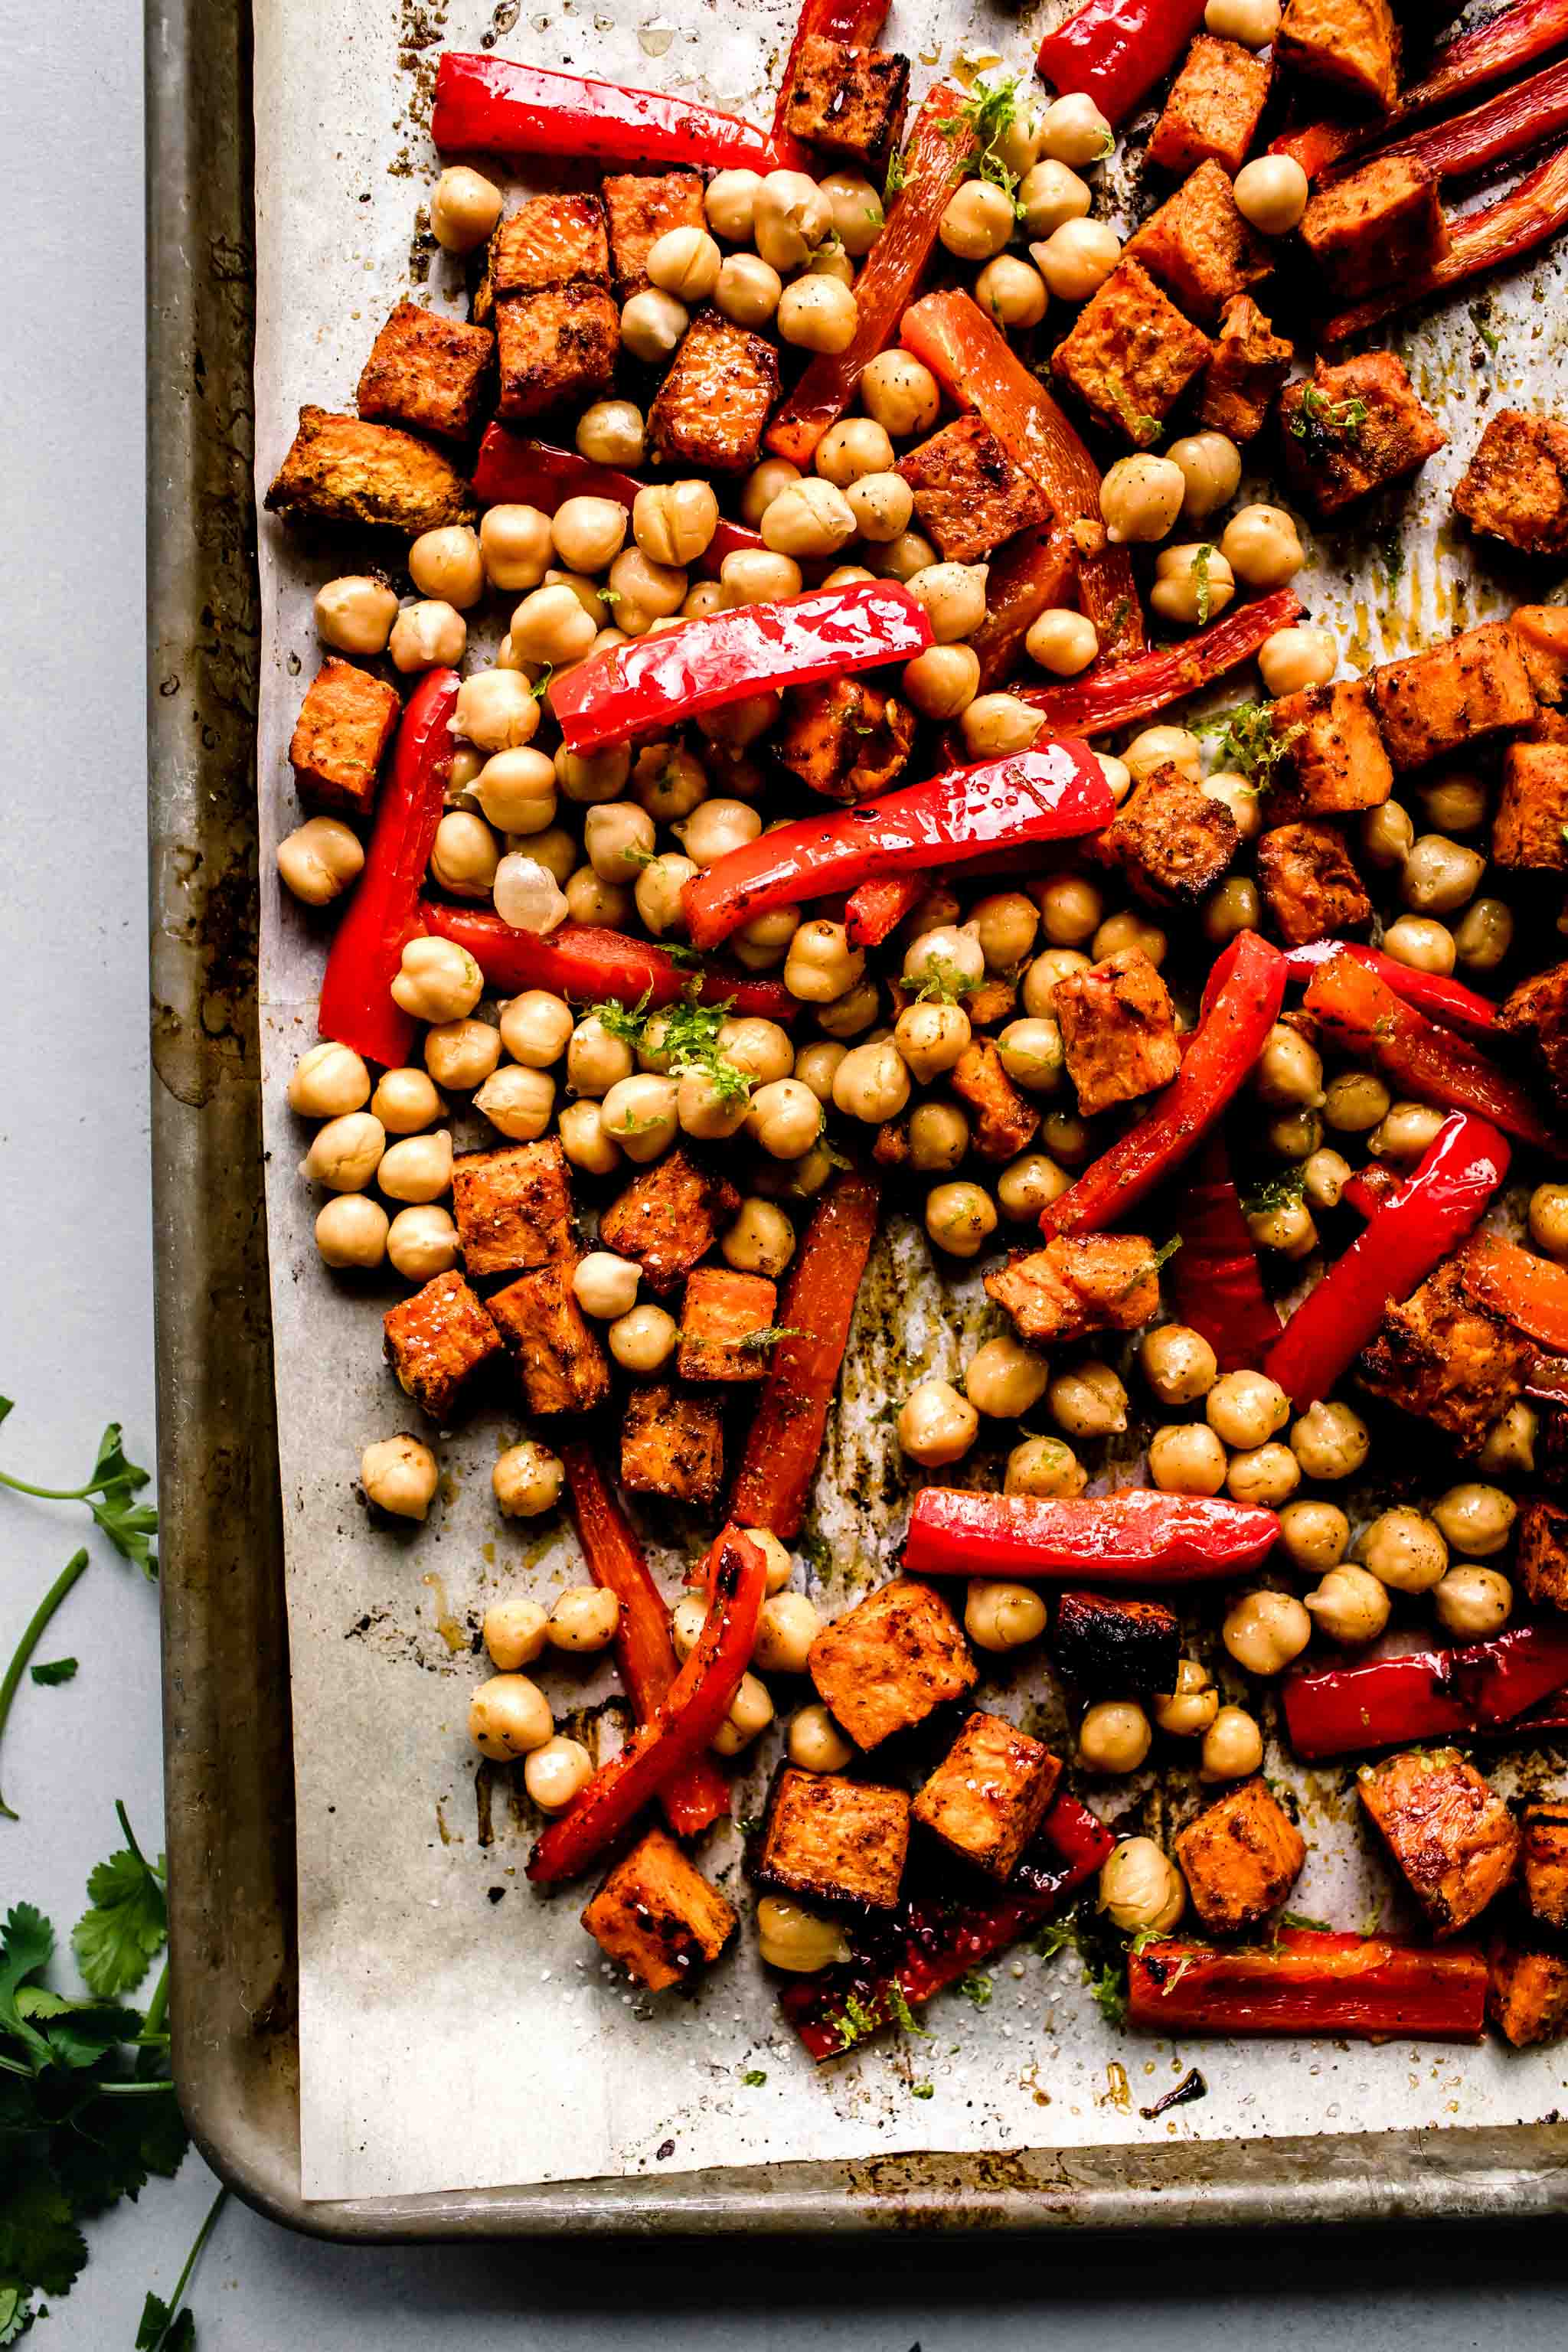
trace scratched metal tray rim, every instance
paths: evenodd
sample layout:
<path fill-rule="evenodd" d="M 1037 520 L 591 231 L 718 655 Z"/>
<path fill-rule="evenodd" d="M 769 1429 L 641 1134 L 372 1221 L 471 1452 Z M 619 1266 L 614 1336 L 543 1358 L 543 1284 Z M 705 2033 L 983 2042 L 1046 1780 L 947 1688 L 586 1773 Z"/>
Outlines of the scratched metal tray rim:
<path fill-rule="evenodd" d="M 1486 2127 L 780 2165 L 338 2202 L 306 2202 L 300 2187 L 290 1720 L 261 1171 L 256 989 L 255 707 L 259 649 L 251 477 L 253 265 L 248 0 L 146 0 L 149 420 L 149 704 L 153 1200 L 163 1562 L 165 1766 L 176 2083 L 191 2132 L 214 2168 L 260 2212 L 320 2237 L 367 2241 L 575 2234 L 1242 2227 L 1534 2216 L 1568 2211 L 1568 2123 Z"/>

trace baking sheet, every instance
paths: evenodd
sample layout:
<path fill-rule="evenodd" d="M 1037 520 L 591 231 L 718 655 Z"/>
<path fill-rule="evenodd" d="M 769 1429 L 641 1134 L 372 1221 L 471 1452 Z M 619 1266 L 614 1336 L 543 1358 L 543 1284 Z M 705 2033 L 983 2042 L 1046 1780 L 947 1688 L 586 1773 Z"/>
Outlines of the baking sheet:
<path fill-rule="evenodd" d="M 292 1657 L 299 1833 L 302 2165 L 307 2198 L 342 2199 L 826 2158 L 1536 2121 L 1560 2106 L 1568 2078 L 1564 2053 L 1330 2044 L 1173 2046 L 1113 2032 L 1092 2006 L 1072 1952 L 1047 1960 L 1026 1949 L 996 1962 L 985 2007 L 950 1992 L 924 2015 L 930 2039 L 886 2041 L 819 2071 L 802 2056 L 745 1942 L 692 1994 L 649 2000 L 614 1978 L 577 1924 L 579 1889 L 542 1903 L 521 1876 L 537 1822 L 508 1772 L 476 1762 L 463 1727 L 479 1618 L 499 1591 L 551 1592 L 584 1573 L 570 1533 L 500 1520 L 488 1472 L 522 1424 L 491 1411 L 442 1439 L 443 1495 L 424 1529 L 371 1528 L 355 1486 L 361 1447 L 412 1418 L 380 1356 L 378 1315 L 399 1287 L 327 1276 L 310 1238 L 315 1202 L 293 1172 L 307 1137 L 283 1099 L 289 1068 L 313 1037 L 322 930 L 278 889 L 272 847 L 297 815 L 284 751 L 301 690 L 318 658 L 309 598 L 341 563 L 302 551 L 261 520 L 262 1011 L 269 1240 Z M 348 407 L 369 341 L 401 292 L 460 315 L 461 278 L 416 219 L 435 166 L 425 125 L 437 49 L 497 39 L 503 53 L 655 86 L 765 117 L 792 8 L 747 0 L 738 8 L 563 0 L 546 10 L 340 0 L 258 0 L 256 15 L 258 488 L 270 478 L 302 401 Z M 1346 572 L 1343 545 L 1318 550 L 1303 592 L 1362 668 L 1519 600 L 1507 584 L 1479 578 L 1443 535 L 1448 494 L 1494 399 L 1536 402 L 1561 353 L 1560 264 L 1549 260 L 1401 340 L 1418 387 L 1440 403 L 1453 439 Z M 907 1499 L 889 1410 L 919 1375 L 956 1370 L 989 1322 L 974 1280 L 938 1283 L 913 1226 L 897 1223 L 878 1246 L 825 1459 L 800 1579 L 831 1612 L 880 1574 Z M 1305 1775 L 1272 1745 L 1266 1769 L 1297 1787 L 1311 1852 L 1292 1907 L 1344 1927 L 1403 1917 L 1385 1870 L 1369 1858 L 1343 1773 Z M 933 7 L 894 12 L 888 37 L 918 57 L 917 90 L 955 59 L 1026 61 L 1055 0 L 1021 20 Z M 1065 1724 L 1049 1668 L 1027 1653 L 1013 1676 L 978 1696 L 1049 1738 Z M 586 1738 L 616 1736 L 609 1676 L 564 1667 L 546 1677 L 558 1717 L 577 1711 Z M 647 1532 L 670 1591 L 703 1531 L 672 1512 Z M 1139 2115 L 1198 2057 L 1209 2096 L 1152 2122 Z M 1164 1793 L 1139 1780 L 1096 1801 L 1159 1832 Z M 777 1748 L 770 1738 L 752 1752 L 735 1810 L 754 1812 Z M 703 1859 L 722 1884 L 738 1871 L 737 1832 L 721 1827 Z"/>

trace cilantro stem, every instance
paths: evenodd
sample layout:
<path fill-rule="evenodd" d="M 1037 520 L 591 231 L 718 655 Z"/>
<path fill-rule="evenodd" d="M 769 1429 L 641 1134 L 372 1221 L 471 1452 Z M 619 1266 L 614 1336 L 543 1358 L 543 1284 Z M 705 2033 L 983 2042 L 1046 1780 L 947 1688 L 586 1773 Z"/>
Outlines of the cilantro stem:
<path fill-rule="evenodd" d="M 0 1739 L 4 1735 L 6 1721 L 26 1666 L 52 1617 L 89 1565 L 89 1555 L 84 1548 L 74 1554 L 44 1597 L 23 1633 L 0 1685 Z M 0 1818 L 16 1821 L 21 1817 L 0 1797 Z"/>
<path fill-rule="evenodd" d="M 170 1996 L 170 1964 L 165 1960 L 144 2016 L 141 2040 L 144 2042 L 163 2037 Z"/>
<path fill-rule="evenodd" d="M 151 2352 L 160 2352 L 160 2348 L 169 2341 L 191 2276 L 230 2194 L 226 2186 L 219 2189 L 194 2242 L 169 2301 L 164 2326 L 151 2348 Z"/>

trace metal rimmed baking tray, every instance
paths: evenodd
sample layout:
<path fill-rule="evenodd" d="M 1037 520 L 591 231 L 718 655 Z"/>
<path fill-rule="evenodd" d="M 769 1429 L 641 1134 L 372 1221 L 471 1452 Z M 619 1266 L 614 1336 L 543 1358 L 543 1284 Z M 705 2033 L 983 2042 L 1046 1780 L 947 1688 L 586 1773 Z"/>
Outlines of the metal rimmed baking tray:
<path fill-rule="evenodd" d="M 251 464 L 252 240 L 247 17 L 242 0 L 180 0 L 148 12 L 152 1025 L 167 1773 L 176 2072 L 191 2128 L 216 2168 L 258 2207 L 290 2225 L 343 2238 L 777 2230 L 1140 2228 L 1537 2214 L 1568 2208 L 1568 2125 L 1548 2124 L 1142 2147 L 1030 2148 L 975 2157 L 907 2155 L 853 2164 L 806 2163 L 337 2203 L 304 2201 L 300 2188 L 293 1922 L 294 1843 L 289 1682 L 269 1330 L 257 1039 L 254 730 L 258 652 Z"/>

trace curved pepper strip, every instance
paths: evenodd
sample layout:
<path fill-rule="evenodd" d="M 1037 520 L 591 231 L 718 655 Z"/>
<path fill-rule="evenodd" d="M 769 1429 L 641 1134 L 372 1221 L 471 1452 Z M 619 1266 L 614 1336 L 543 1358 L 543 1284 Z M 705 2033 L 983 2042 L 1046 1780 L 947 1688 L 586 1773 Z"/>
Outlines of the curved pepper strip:
<path fill-rule="evenodd" d="M 762 1550 L 740 1529 L 730 1526 L 717 1540 L 709 1610 L 699 1640 L 665 1697 L 615 1759 L 600 1768 L 573 1808 L 545 1830 L 530 1854 L 526 1874 L 535 1885 L 549 1885 L 582 1874 L 669 1780 L 706 1754 L 731 1706 L 752 1655 L 765 1593 L 767 1567 Z"/>
<path fill-rule="evenodd" d="M 1285 588 L 1237 608 L 1176 645 L 1161 647 L 1130 661 L 1095 667 L 1081 679 L 1050 687 L 1021 688 L 1019 698 L 1044 713 L 1051 728 L 1092 738 L 1140 721 L 1178 702 L 1252 658 L 1268 637 L 1299 619 L 1303 608 L 1292 592 Z"/>
<path fill-rule="evenodd" d="M 899 582 L 870 581 L 836 589 L 820 589 L 784 602 L 742 605 L 626 642 L 575 664 L 548 688 L 567 750 L 584 756 L 773 690 L 914 657 L 932 643 L 931 623 L 921 603 Z"/>
<path fill-rule="evenodd" d="M 1384 1938 L 1280 1927 L 1268 1946 L 1227 1949 L 1176 1937 L 1132 1947 L 1129 1954 L 1127 2021 L 1132 2026 L 1165 2033 L 1281 2034 L 1476 2042 L 1484 2032 L 1489 1975 L 1485 1956 L 1474 1948 L 1413 1948 Z"/>
<path fill-rule="evenodd" d="M 1291 982 L 1310 982 L 1318 970 L 1338 954 L 1346 955 L 1375 974 L 1402 1000 L 1436 1022 L 1478 1036 L 1487 1036 L 1498 1029 L 1498 1008 L 1481 994 L 1444 975 L 1417 971 L 1374 949 L 1354 942 L 1326 939 L 1286 950 L 1286 963 Z"/>
<path fill-rule="evenodd" d="M 628 474 L 593 462 L 575 452 L 530 438 L 495 421 L 484 432 L 473 474 L 473 490 L 481 506 L 522 502 L 552 516 L 565 499 L 578 496 L 601 496 L 631 509 L 643 484 Z M 738 551 L 761 549 L 764 544 L 759 532 L 721 517 L 708 547 L 694 567 L 716 577 L 725 555 Z"/>
<path fill-rule="evenodd" d="M 868 948 L 880 944 L 919 905 L 930 887 L 923 876 L 900 877 L 889 875 L 861 884 L 847 898 L 845 913 L 846 934 L 851 948 Z"/>
<path fill-rule="evenodd" d="M 871 877 L 952 866 L 1040 842 L 1068 840 L 1098 831 L 1110 823 L 1115 806 L 1100 765 L 1083 746 L 1059 741 L 972 767 L 962 767 L 829 815 L 781 826 L 727 854 L 685 886 L 683 902 L 691 943 L 706 950 L 765 911 L 851 890 Z"/>
<path fill-rule="evenodd" d="M 1568 128 L 1568 60 L 1561 60 L 1539 73 L 1511 86 L 1461 114 L 1428 125 L 1390 143 L 1377 142 L 1376 160 L 1405 159 L 1438 179 L 1464 177 L 1511 159 Z M 1359 160 L 1344 165 L 1347 172 L 1356 169 Z M 1329 184 L 1341 175 L 1331 171 Z"/>
<path fill-rule="evenodd" d="M 1458 1649 L 1420 1651 L 1294 1675 L 1282 1686 L 1285 1720 L 1292 1748 L 1304 1760 L 1480 1734 L 1514 1720 L 1568 1685 L 1568 1621 L 1558 1619 L 1521 1624 L 1492 1639 Z"/>
<path fill-rule="evenodd" d="M 1070 527 L 1058 515 L 1047 524 L 1017 533 L 990 558 L 985 588 L 985 614 L 968 642 L 981 667 L 976 693 L 991 692 L 1012 678 L 1025 655 L 1027 632 L 1047 609 L 1072 608 L 1078 604 L 1079 563 Z"/>
<path fill-rule="evenodd" d="M 1119 123 L 1169 71 L 1204 20 L 1205 0 L 1086 0 L 1085 6 L 1041 41 L 1036 62 L 1037 72 L 1059 93 L 1089 95 L 1110 124 Z"/>
<path fill-rule="evenodd" d="M 1179 1072 L 1146 1115 L 1096 1160 L 1064 1194 L 1042 1212 L 1039 1224 L 1044 1234 L 1096 1233 L 1120 1222 L 1210 1133 L 1254 1067 L 1282 1003 L 1286 973 L 1284 956 L 1257 931 L 1244 931 L 1226 949 L 1211 971 L 1198 1027 L 1186 1046 Z"/>
<path fill-rule="evenodd" d="M 1463 1286 L 1472 1298 L 1558 1355 L 1568 1356 L 1568 1269 L 1490 1233 L 1475 1235 L 1461 1253 L 1458 1263 Z"/>
<path fill-rule="evenodd" d="M 787 131 L 787 116 L 805 42 L 812 37 L 825 37 L 859 49 L 871 46 L 880 32 L 889 14 L 889 0 L 805 0 L 782 78 L 774 115 L 772 142 L 780 166 L 815 173 L 818 166 L 814 153 Z"/>
<path fill-rule="evenodd" d="M 588 1005 L 605 1000 L 656 1010 L 679 1002 L 697 981 L 699 1003 L 727 1005 L 737 1014 L 754 1015 L 787 1024 L 801 1009 L 782 982 L 719 966 L 695 971 L 654 942 L 597 926 L 565 924 L 543 937 L 515 929 L 489 911 L 426 901 L 417 909 L 425 931 L 451 940 L 472 954 L 491 989 L 510 995 L 538 987 Z"/>
<path fill-rule="evenodd" d="M 1447 1118 L 1410 1179 L 1375 1213 L 1290 1318 L 1261 1369 L 1286 1391 L 1296 1412 L 1326 1397 L 1377 1329 L 1388 1301 L 1406 1299 L 1473 1228 L 1507 1176 L 1510 1155 L 1507 1141 L 1498 1130 L 1476 1117 L 1457 1114 Z"/>
<path fill-rule="evenodd" d="M 321 994 L 318 1024 L 321 1035 L 350 1046 L 369 1060 L 395 1068 L 408 1062 L 416 1025 L 389 993 L 405 944 L 421 930 L 419 899 L 444 805 L 454 746 L 449 725 L 461 681 L 457 672 L 443 667 L 426 672 L 405 707 L 389 770 L 377 801 L 363 868 L 331 943 Z"/>
<path fill-rule="evenodd" d="M 913 1575 L 951 1575 L 1000 1580 L 1076 1580 L 1161 1588 L 1221 1579 L 1261 1562 L 1278 1539 L 1279 1523 L 1273 1511 L 1202 1496 L 1131 1487 L 1103 1496 L 1058 1499 L 926 1486 L 916 1497 L 905 1545 L 904 1568 Z"/>
<path fill-rule="evenodd" d="M 1278 1315 L 1263 1286 L 1257 1250 L 1242 1212 L 1223 1139 L 1216 1132 L 1205 1147 L 1173 1212 L 1173 1223 L 1183 1244 L 1165 1271 L 1178 1318 L 1209 1340 L 1221 1372 L 1256 1366 L 1280 1335 Z"/>
<path fill-rule="evenodd" d="M 447 52 L 439 60 L 431 124 L 433 142 L 442 154 L 487 154 L 518 158 L 550 155 L 594 166 L 631 163 L 753 169 L 764 174 L 777 166 L 771 142 L 761 130 L 732 116 L 691 101 L 478 53 Z"/>

